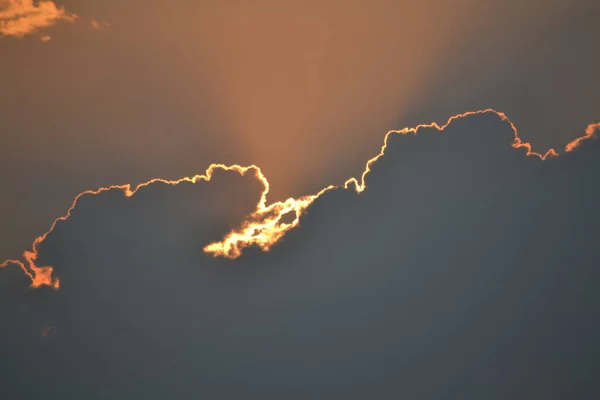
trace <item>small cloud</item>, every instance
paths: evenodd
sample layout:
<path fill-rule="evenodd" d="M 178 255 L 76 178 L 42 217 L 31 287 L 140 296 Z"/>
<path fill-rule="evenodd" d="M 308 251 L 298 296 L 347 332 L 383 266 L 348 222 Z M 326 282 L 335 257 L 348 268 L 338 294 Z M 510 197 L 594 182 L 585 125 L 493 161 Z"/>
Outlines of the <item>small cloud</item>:
<path fill-rule="evenodd" d="M 91 20 L 91 24 L 94 29 L 99 30 L 107 28 L 109 26 L 108 22 L 100 22 L 96 20 Z"/>
<path fill-rule="evenodd" d="M 51 40 L 52 39 L 51 36 L 47 35 L 45 35 L 40 38 L 42 42 L 47 42 Z"/>
<path fill-rule="evenodd" d="M 77 17 L 77 15 L 69 13 L 62 7 L 57 6 L 52 0 L 44 0 L 34 3 L 34 0 L 0 0 L 0 36 L 10 36 L 20 38 L 38 31 L 45 28 L 50 27 L 61 21 L 73 22 Z M 45 35 L 41 41 L 48 41 L 50 37 Z"/>

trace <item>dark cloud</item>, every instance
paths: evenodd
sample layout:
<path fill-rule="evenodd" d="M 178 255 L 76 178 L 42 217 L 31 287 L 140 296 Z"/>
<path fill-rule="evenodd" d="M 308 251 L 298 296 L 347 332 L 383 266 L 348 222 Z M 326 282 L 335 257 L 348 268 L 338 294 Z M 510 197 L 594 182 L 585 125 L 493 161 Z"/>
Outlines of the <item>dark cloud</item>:
<path fill-rule="evenodd" d="M 418 135 L 390 136 L 386 152 L 367 177 L 367 189 L 358 196 L 353 190 L 335 189 L 323 195 L 307 210 L 298 228 L 290 231 L 268 254 L 252 248 L 233 261 L 203 255 L 202 246 L 221 237 L 255 207 L 261 189 L 256 180 L 222 172 L 212 183 L 149 186 L 128 199 L 119 190 L 82 198 L 69 220 L 60 224 L 40 247 L 40 261 L 54 266 L 64 285 L 58 292 L 45 288 L 31 291 L 11 267 L 0 271 L 1 282 L 13 281 L 0 289 L 3 329 L 0 334 L 3 357 L 0 362 L 5 398 L 186 398 L 198 395 L 213 399 L 262 398 L 304 399 L 308 398 L 515 399 L 597 398 L 600 391 L 597 381 L 600 326 L 597 321 L 600 250 L 597 245 L 600 210 L 597 205 L 600 142 L 589 140 L 572 152 L 543 162 L 513 147 L 510 127 L 491 114 L 455 120 L 446 130 L 424 129 Z"/>

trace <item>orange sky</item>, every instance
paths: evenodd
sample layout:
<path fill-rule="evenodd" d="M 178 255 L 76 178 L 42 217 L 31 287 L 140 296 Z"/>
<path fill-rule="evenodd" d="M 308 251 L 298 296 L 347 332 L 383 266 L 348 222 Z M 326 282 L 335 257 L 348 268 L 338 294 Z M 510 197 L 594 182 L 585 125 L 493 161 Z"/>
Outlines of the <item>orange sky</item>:
<path fill-rule="evenodd" d="M 388 129 L 446 118 L 465 109 L 492 106 L 511 112 L 516 108 L 523 109 L 516 117 L 525 132 L 536 131 L 537 120 L 521 118 L 529 112 L 525 107 L 546 111 L 544 107 L 554 108 L 571 106 L 573 99 L 550 99 L 543 88 L 539 94 L 520 93 L 518 87 L 510 88 L 511 96 L 529 96 L 522 106 L 512 107 L 512 99 L 501 99 L 506 87 L 491 89 L 499 93 L 478 101 L 471 100 L 489 87 L 511 77 L 516 69 L 530 68 L 549 61 L 541 51 L 552 38 L 552 31 L 584 10 L 583 2 L 531 2 L 509 1 L 487 6 L 472 0 L 455 2 L 435 1 L 404 2 L 379 0 L 375 1 L 264 1 L 256 3 L 229 1 L 198 5 L 183 21 L 177 9 L 161 15 L 164 25 L 173 27 L 167 36 L 160 29 L 153 38 L 175 48 L 184 65 L 194 66 L 201 55 L 211 72 L 208 83 L 219 98 L 225 134 L 232 137 L 234 146 L 244 159 L 260 165 L 275 183 L 273 190 L 276 195 L 303 194 L 307 185 L 314 189 L 325 184 L 318 178 L 326 170 L 339 180 L 355 170 L 379 146 L 382 134 Z M 531 134 L 542 146 L 561 145 L 562 141 L 577 134 L 595 115 L 597 108 L 585 95 L 597 97 L 588 82 L 564 89 L 550 78 L 533 86 L 547 85 L 565 92 L 583 94 L 579 127 L 557 117 L 555 131 L 549 132 L 557 139 L 539 140 L 544 133 Z M 579 61 L 571 60 L 571 71 L 580 74 Z M 557 43 L 557 53 L 574 44 Z M 192 79 L 206 82 L 200 74 Z M 591 70 L 584 72 L 591 79 Z M 179 41 L 188 36 L 191 41 Z"/>

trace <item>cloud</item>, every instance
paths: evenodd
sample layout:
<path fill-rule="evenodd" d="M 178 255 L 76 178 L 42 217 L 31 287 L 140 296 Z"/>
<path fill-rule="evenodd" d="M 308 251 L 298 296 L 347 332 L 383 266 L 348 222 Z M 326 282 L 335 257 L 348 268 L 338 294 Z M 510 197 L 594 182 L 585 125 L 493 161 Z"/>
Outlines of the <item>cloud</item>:
<path fill-rule="evenodd" d="M 101 30 L 106 28 L 110 26 L 108 22 L 104 21 L 105 22 L 101 22 L 93 19 L 90 22 L 91 26 L 96 30 Z"/>
<path fill-rule="evenodd" d="M 203 175 L 197 175 L 176 180 L 153 179 L 134 187 L 128 184 L 100 188 L 83 192 L 76 197 L 66 214 L 56 219 L 48 231 L 34 240 L 31 249 L 23 253 L 24 262 L 17 260 L 7 260 L 0 264 L 0 268 L 12 264 L 18 265 L 32 281 L 32 287 L 51 286 L 58 290 L 60 283 L 59 279 L 53 276 L 53 266 L 38 266 L 39 247 L 54 230 L 57 224 L 69 219 L 80 198 L 87 195 L 97 195 L 107 191 L 118 190 L 122 191 L 126 197 L 131 197 L 140 189 L 157 183 L 175 186 L 185 182 L 210 181 L 214 171 L 220 170 L 237 172 L 243 176 L 249 171 L 253 171 L 263 188 L 260 198 L 255 209 L 242 223 L 239 227 L 232 230 L 221 240 L 207 244 L 203 249 L 208 254 L 234 259 L 242 255 L 243 249 L 254 245 L 267 252 L 289 231 L 298 226 L 302 215 L 317 199 L 328 192 L 343 187 L 336 185 L 330 185 L 313 194 L 267 204 L 267 198 L 270 188 L 269 182 L 260 169 L 254 165 L 249 166 L 212 164 Z M 365 168 L 359 180 L 355 178 L 348 179 L 342 186 L 346 189 L 353 187 L 356 193 L 360 193 L 366 189 L 366 176 L 371 172 L 371 168 L 385 153 L 390 135 L 399 135 L 416 134 L 425 129 L 434 129 L 442 132 L 455 121 L 478 115 L 492 115 L 509 126 L 513 136 L 512 148 L 525 150 L 525 156 L 531 156 L 543 161 L 550 157 L 558 157 L 558 151 L 550 149 L 543 153 L 534 152 L 530 143 L 521 140 L 516 126 L 504 113 L 491 109 L 484 109 L 451 116 L 443 126 L 434 122 L 400 130 L 389 131 L 386 135 L 380 153 L 367 161 Z M 600 122 L 588 125 L 583 135 L 565 145 L 564 152 L 571 152 L 580 146 L 582 141 L 595 137 L 596 131 L 600 126 Z"/>
<path fill-rule="evenodd" d="M 140 184 L 134 187 L 129 184 L 109 186 L 100 188 L 96 190 L 90 190 L 80 193 L 74 200 L 71 206 L 67 211 L 65 215 L 58 218 L 54 221 L 48 231 L 35 239 L 32 245 L 32 250 L 23 252 L 24 262 L 16 260 L 7 260 L 0 264 L 0 268 L 11 264 L 18 265 L 31 280 L 31 286 L 35 288 L 42 286 L 50 286 L 56 289 L 60 288 L 60 283 L 59 279 L 53 276 L 53 266 L 40 266 L 36 265 L 39 253 L 39 247 L 46 239 L 48 235 L 52 234 L 59 223 L 64 222 L 70 219 L 73 212 L 78 205 L 81 198 L 87 196 L 96 196 L 104 193 L 113 191 L 122 192 L 125 197 L 133 197 L 139 190 L 152 185 L 161 184 L 175 186 L 185 183 L 194 183 L 202 181 L 211 181 L 213 175 L 215 171 L 232 171 L 243 176 L 250 171 L 255 173 L 257 180 L 262 186 L 262 192 L 257 209 L 265 209 L 266 197 L 269 189 L 268 182 L 258 167 L 254 166 L 247 166 L 247 167 L 236 165 L 227 166 L 220 164 L 212 164 L 203 175 L 196 175 L 175 180 L 168 180 L 157 178 Z"/>
<path fill-rule="evenodd" d="M 596 243 L 600 218 L 597 200 L 600 142 L 587 140 L 574 151 L 542 161 L 516 139 L 510 123 L 492 112 L 453 119 L 443 130 L 431 125 L 387 137 L 381 155 L 358 182 L 366 189 L 357 194 L 355 182 L 322 192 L 301 214 L 298 223 L 265 252 L 250 245 L 238 259 L 215 258 L 201 251 L 205 244 L 225 235 L 263 202 L 266 185 L 255 168 L 245 176 L 216 169 L 213 179 L 172 185 L 159 181 L 133 192 L 119 187 L 79 197 L 68 219 L 59 221 L 37 248 L 39 265 L 52 265 L 62 284 L 61 290 L 29 290 L 14 264 L 0 274 L 19 282 L 0 290 L 0 310 L 5 328 L 0 333 L 0 369 L 14 397 L 62 396 L 111 398 L 118 394 L 144 398 L 185 397 L 198 393 L 210 398 L 271 397 L 291 399 L 318 398 L 543 398 L 552 393 L 565 397 L 597 398 L 600 391 L 594 381 L 598 360 L 600 325 L 597 321 L 600 252 Z M 23 376 L 35 377 L 39 385 L 31 385 Z"/>
<path fill-rule="evenodd" d="M 0 35 L 20 38 L 37 32 L 45 28 L 51 27 L 61 21 L 72 22 L 78 17 L 74 14 L 67 12 L 64 7 L 57 6 L 53 1 L 47 0 L 40 1 L 36 4 L 33 0 L 0 0 Z"/>

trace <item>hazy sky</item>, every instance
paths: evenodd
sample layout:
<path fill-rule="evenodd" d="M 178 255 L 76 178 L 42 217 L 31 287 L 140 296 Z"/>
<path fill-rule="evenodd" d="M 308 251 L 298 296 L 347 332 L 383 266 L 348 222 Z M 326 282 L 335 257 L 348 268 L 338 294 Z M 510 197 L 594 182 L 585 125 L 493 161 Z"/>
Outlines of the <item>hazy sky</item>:
<path fill-rule="evenodd" d="M 39 363 L 33 373 L 62 395 L 64 382 L 80 382 L 76 392 L 86 396 L 110 380 L 103 393 L 171 393 L 180 381 L 178 396 L 188 395 L 195 378 L 224 398 L 240 398 L 223 388 L 232 382 L 255 395 L 264 394 L 265 376 L 272 376 L 273 391 L 288 399 L 290 387 L 307 385 L 294 395 L 310 399 L 311 387 L 323 387 L 322 397 L 345 395 L 342 382 L 356 381 L 354 395 L 367 399 L 368 388 L 415 398 L 432 398 L 461 381 L 441 372 L 456 359 L 439 348 L 439 336 L 474 355 L 466 362 L 483 384 L 470 389 L 481 398 L 558 398 L 580 387 L 560 369 L 568 365 L 588 374 L 594 358 L 580 365 L 564 325 L 599 330 L 588 318 L 598 308 L 589 285 L 599 259 L 593 240 L 600 219 L 591 199 L 596 198 L 598 144 L 591 141 L 567 156 L 543 162 L 511 148 L 511 127 L 492 114 L 461 119 L 443 132 L 399 138 L 373 178 L 374 189 L 358 196 L 351 190 L 332 191 L 309 208 L 306 220 L 268 254 L 251 247 L 238 261 L 211 260 L 201 247 L 220 238 L 252 212 L 261 193 L 257 180 L 221 172 L 212 183 L 149 186 L 126 203 L 120 190 L 87 197 L 75 208 L 73 216 L 42 243 L 40 262 L 55 266 L 65 288 L 23 292 L 24 278 L 13 265 L 0 271 L 1 308 L 14 328 L 6 333 L 2 348 L 12 348 L 0 366 L 10 372 L 16 390 L 36 392 L 24 384 L 29 357 Z M 419 1 L 380 0 L 286 1 L 0 0 L 0 261 L 17 257 L 65 211 L 81 191 L 117 184 L 139 183 L 155 177 L 174 179 L 204 172 L 211 163 L 259 165 L 270 182 L 270 201 L 312 194 L 324 187 L 361 174 L 368 159 L 378 153 L 386 131 L 438 120 L 441 124 L 454 114 L 490 107 L 506 113 L 537 152 L 562 148 L 600 118 L 599 2 L 593 0 Z M 401 390 L 390 383 L 397 370 L 408 383 L 412 361 L 399 361 L 397 351 L 444 361 L 432 374 L 435 385 L 419 384 L 427 367 L 416 362 L 414 389 Z M 515 354 L 536 344 L 523 327 L 539 332 L 555 328 L 566 362 L 543 340 L 536 359 Z M 469 344 L 469 317 L 509 327 L 500 340 L 485 327 L 481 344 Z M 557 319 L 547 316 L 526 325 L 563 293 Z M 513 366 L 512 361 L 547 368 L 537 378 Z M 403 330 L 406 317 L 415 329 L 404 335 L 405 345 L 395 349 L 393 335 Z M 163 389 L 144 387 L 144 381 L 164 373 L 168 377 Z M 124 350 L 131 349 L 131 361 L 110 372 Z M 457 303 L 447 308 L 436 294 L 437 286 Z M 503 291 L 516 292 L 513 304 L 502 307 Z M 469 280 L 488 265 L 498 274 Z M 461 273 L 440 284 L 446 266 Z M 187 370 L 180 378 L 169 374 L 174 365 Z M 373 374 L 359 381 L 367 365 L 375 365 Z M 446 320 L 448 311 L 464 313 L 456 321 Z M 147 356 L 148 370 L 132 373 Z M 342 328 L 358 329 L 344 342 Z M 388 302 L 406 307 L 396 315 Z M 273 365 L 291 367 L 289 377 Z M 369 238 L 363 253 L 358 238 Z M 525 303 L 523 314 L 509 313 Z M 269 321 L 284 321 L 269 331 Z M 138 378 L 121 383 L 130 372 Z M 343 361 L 350 353 L 357 365 Z M 423 300 L 431 307 L 410 306 Z M 408 292 L 394 293 L 396 283 Z M 56 375 L 40 376 L 48 367 Z M 577 270 L 568 276 L 566 264 Z"/>

